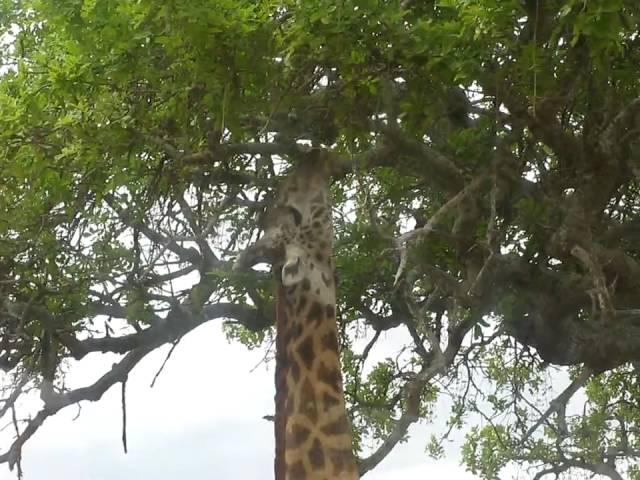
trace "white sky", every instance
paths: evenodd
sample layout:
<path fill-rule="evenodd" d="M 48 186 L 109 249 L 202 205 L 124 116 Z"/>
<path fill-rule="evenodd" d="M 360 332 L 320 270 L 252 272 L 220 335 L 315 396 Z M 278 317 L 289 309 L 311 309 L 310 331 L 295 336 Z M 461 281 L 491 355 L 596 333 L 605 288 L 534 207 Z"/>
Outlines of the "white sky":
<path fill-rule="evenodd" d="M 26 445 L 23 454 L 24 480 L 127 480 L 132 479 L 174 480 L 182 478 L 192 480 L 262 480 L 273 478 L 273 424 L 262 419 L 263 415 L 273 413 L 273 371 L 263 365 L 251 372 L 264 356 L 263 350 L 248 351 L 240 344 L 229 344 L 222 332 L 220 320 L 214 320 L 200 327 L 182 340 L 153 389 L 148 386 L 167 353 L 168 346 L 150 354 L 133 372 L 127 385 L 128 427 L 128 455 L 123 454 L 121 442 L 120 387 L 111 388 L 97 403 L 83 402 L 81 416 L 73 422 L 77 409 L 70 408 L 49 419 Z M 434 428 L 426 424 L 413 428 L 411 441 L 397 447 L 376 469 L 365 476 L 366 480 L 422 480 L 426 478 L 445 478 L 449 480 L 472 480 L 478 479 L 459 466 L 457 451 L 451 448 L 451 458 L 435 463 L 423 451 Z M 104 372 L 114 360 L 115 356 L 94 355 L 86 358 L 75 367 L 67 378 L 72 386 L 88 384 Z M 9 480 L 17 477 L 4 466 L 0 466 L 0 480 Z M 394 343 L 391 333 L 387 345 Z M 2 440 L 3 451 L 7 444 Z"/>

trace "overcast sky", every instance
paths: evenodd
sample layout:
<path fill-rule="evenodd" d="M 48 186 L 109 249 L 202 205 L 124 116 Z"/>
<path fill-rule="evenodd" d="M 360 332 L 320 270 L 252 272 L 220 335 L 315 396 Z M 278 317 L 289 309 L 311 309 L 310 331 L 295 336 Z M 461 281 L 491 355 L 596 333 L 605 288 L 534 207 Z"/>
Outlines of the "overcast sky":
<path fill-rule="evenodd" d="M 228 343 L 221 330 L 219 321 L 213 321 L 200 327 L 182 340 L 153 389 L 148 386 L 166 354 L 168 346 L 150 355 L 134 369 L 127 386 L 129 454 L 123 454 L 121 440 L 120 388 L 112 388 L 96 403 L 83 402 L 80 417 L 74 421 L 77 409 L 69 408 L 50 418 L 27 444 L 23 454 L 24 480 L 130 480 L 138 479 L 171 480 L 181 479 L 196 480 L 263 480 L 273 478 L 273 432 L 271 424 L 261 417 L 273 413 L 273 371 L 262 365 L 251 372 L 264 356 L 264 350 L 249 351 L 241 345 Z M 477 478 L 460 467 L 456 448 L 447 460 L 434 462 L 423 451 L 434 428 L 426 424 L 412 429 L 412 439 L 406 444 L 400 445 L 376 469 L 365 476 L 366 480 L 423 480 L 427 478 L 445 478 L 449 480 L 473 480 Z M 74 367 L 67 380 L 74 386 L 86 385 L 103 373 L 117 356 L 94 355 L 86 358 Z M 376 354 L 381 357 L 396 344 L 392 332 Z M 0 480 L 17 478 L 4 466 L 0 466 Z M 8 446 L 3 439 L 3 452 Z"/>

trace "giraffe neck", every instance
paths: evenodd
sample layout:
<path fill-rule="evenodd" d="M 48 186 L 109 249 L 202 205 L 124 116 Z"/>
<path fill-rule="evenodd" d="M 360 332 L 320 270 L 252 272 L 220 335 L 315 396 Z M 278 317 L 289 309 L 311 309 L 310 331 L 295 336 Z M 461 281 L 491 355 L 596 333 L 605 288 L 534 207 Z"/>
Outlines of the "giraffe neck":
<path fill-rule="evenodd" d="M 276 338 L 275 379 L 275 395 L 274 399 L 275 407 L 274 426 L 275 448 L 274 473 L 275 480 L 286 480 L 285 445 L 286 421 L 285 411 L 287 398 L 287 382 L 286 377 L 288 368 L 288 364 L 286 350 L 286 345 L 284 341 L 287 324 L 285 304 L 284 303 L 285 295 L 284 288 L 281 283 L 276 280 Z"/>
<path fill-rule="evenodd" d="M 354 480 L 359 478 L 353 451 L 350 426 L 346 415 L 338 343 L 335 303 L 335 287 L 330 258 L 326 256 L 322 262 L 315 263 L 301 282 L 284 289 L 285 337 L 287 366 L 286 374 L 285 425 L 285 480 Z"/>
<path fill-rule="evenodd" d="M 352 448 L 352 435 L 346 413 L 340 364 L 336 317 L 336 297 L 332 258 L 332 228 L 329 192 L 330 158 L 314 153 L 288 175 L 281 185 L 274 200 L 266 209 L 262 221 L 264 235 L 238 257 L 234 268 L 241 269 L 267 259 L 274 267 L 278 285 L 277 305 L 276 376 L 276 457 L 275 466 L 276 480 L 358 480 L 359 476 Z"/>

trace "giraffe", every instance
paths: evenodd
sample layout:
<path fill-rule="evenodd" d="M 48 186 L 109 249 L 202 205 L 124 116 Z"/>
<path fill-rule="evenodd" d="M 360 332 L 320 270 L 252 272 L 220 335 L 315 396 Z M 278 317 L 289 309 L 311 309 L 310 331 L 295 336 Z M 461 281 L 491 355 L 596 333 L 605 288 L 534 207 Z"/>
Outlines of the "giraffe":
<path fill-rule="evenodd" d="M 277 325 L 276 354 L 277 358 L 276 379 L 276 454 L 275 471 L 284 470 L 284 480 L 358 480 L 359 475 L 352 447 L 352 433 L 346 413 L 340 364 L 336 317 L 336 296 L 332 252 L 332 228 L 329 189 L 331 162 L 327 155 L 315 150 L 284 179 L 273 201 L 266 209 L 262 221 L 263 236 L 240 254 L 235 265 L 235 269 L 242 269 L 263 261 L 271 262 L 277 283 Z"/>

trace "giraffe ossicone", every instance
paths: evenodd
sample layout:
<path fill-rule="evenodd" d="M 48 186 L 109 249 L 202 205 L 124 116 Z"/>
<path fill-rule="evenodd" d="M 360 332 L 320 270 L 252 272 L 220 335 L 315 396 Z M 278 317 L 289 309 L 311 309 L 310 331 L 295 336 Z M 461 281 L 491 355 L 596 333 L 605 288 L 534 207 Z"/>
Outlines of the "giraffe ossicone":
<path fill-rule="evenodd" d="M 326 157 L 315 155 L 299 164 L 285 177 L 272 202 L 264 211 L 262 237 L 244 251 L 237 259 L 236 268 L 244 268 L 265 260 L 272 264 L 280 294 L 277 319 L 278 353 L 281 379 L 276 378 L 276 387 L 284 389 L 284 393 L 276 391 L 276 440 L 285 444 L 276 446 L 276 457 L 283 452 L 284 480 L 357 480 L 359 476 L 352 445 L 352 433 L 346 413 L 339 353 L 336 317 L 336 298 L 332 252 L 333 236 L 329 195 L 330 166 Z M 278 435 L 278 425 L 283 425 L 283 431 Z"/>

